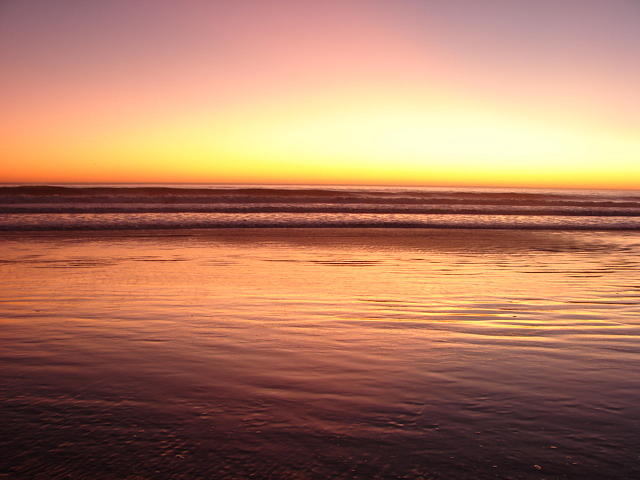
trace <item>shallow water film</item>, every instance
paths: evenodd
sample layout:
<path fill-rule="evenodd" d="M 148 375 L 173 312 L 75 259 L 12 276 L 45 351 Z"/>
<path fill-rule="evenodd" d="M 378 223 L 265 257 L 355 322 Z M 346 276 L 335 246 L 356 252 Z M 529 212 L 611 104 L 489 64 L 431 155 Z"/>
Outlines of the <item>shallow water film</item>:
<path fill-rule="evenodd" d="M 0 235 L 0 478 L 17 479 L 462 479 L 640 479 L 640 232 L 409 229 L 341 229 L 219 229 L 206 231 L 10 232 Z"/>

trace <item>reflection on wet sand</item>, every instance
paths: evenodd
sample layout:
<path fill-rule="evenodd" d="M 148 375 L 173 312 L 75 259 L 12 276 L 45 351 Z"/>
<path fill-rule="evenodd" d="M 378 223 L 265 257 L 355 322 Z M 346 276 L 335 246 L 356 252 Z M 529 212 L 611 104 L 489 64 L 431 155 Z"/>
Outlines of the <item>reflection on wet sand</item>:
<path fill-rule="evenodd" d="M 457 478 L 633 478 L 640 473 L 635 457 L 638 443 L 637 405 L 640 329 L 639 234 L 631 232 L 555 232 L 479 230 L 223 229 L 212 231 L 97 232 L 5 234 L 0 238 L 0 272 L 11 281 L 1 293 L 0 392 L 2 417 L 0 474 L 16 479 L 39 478 L 297 478 Z"/>

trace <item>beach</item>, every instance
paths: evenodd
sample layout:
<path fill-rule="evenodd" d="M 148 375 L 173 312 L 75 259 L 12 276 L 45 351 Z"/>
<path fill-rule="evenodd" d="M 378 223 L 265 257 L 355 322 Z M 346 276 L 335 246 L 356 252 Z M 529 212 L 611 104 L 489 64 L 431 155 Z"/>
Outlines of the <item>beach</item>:
<path fill-rule="evenodd" d="M 180 479 L 213 478 L 343 479 L 636 478 L 638 474 L 640 363 L 640 235 L 637 231 L 403 228 L 217 228 L 90 231 L 8 231 L 1 233 L 0 362 L 0 474 L 3 478 Z"/>

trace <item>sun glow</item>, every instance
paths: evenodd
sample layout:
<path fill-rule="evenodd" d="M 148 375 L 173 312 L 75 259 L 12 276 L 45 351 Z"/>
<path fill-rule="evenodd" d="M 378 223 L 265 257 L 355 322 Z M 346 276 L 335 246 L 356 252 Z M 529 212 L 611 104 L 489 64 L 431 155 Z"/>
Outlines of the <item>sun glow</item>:
<path fill-rule="evenodd" d="M 51 171 L 41 170 L 42 176 L 62 181 L 82 181 L 87 178 L 97 181 L 219 182 L 365 183 L 555 186 L 605 185 L 616 187 L 636 188 L 640 170 L 635 161 L 640 155 L 640 141 L 633 137 L 609 134 L 604 128 L 577 121 L 558 123 L 488 109 L 455 107 L 434 102 L 414 105 L 378 102 L 373 98 L 359 102 L 260 105 L 259 109 L 230 111 L 218 116 L 195 111 L 190 114 L 133 124 L 125 123 L 107 130 L 77 127 L 73 132 L 75 137 L 65 137 L 64 131 L 43 140 L 36 148 L 37 156 L 58 159 Z M 17 181 L 32 168 L 35 161 L 23 156 L 23 172 L 18 164 L 11 169 Z M 12 155 L 19 158 L 24 145 L 15 144 Z M 604 158 L 608 159 L 606 172 L 602 167 Z"/>

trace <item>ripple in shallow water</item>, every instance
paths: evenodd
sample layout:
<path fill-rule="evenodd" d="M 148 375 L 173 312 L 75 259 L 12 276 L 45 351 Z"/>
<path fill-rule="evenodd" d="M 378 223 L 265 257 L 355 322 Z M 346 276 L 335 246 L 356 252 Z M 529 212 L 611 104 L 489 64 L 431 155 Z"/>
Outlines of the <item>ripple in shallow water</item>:
<path fill-rule="evenodd" d="M 3 419 L 0 429 L 0 473 L 12 479 L 54 478 L 129 479 L 153 478 L 412 479 L 555 478 L 635 478 L 640 472 L 636 460 L 640 413 L 637 405 L 640 329 L 640 296 L 632 279 L 638 277 L 637 234 L 606 233 L 446 231 L 304 231 L 230 231 L 211 233 L 65 234 L 3 235 L 1 273 L 13 282 L 0 293 L 0 410 Z"/>

